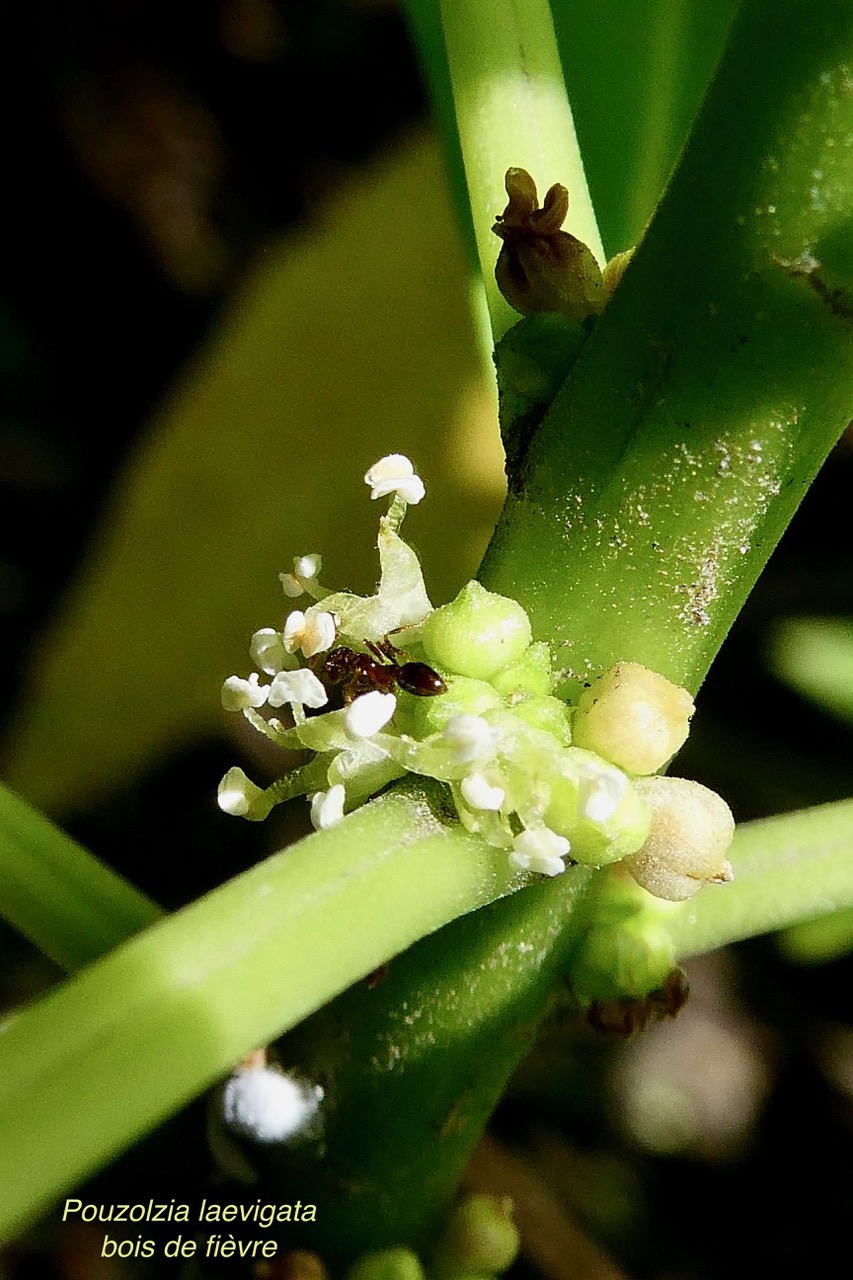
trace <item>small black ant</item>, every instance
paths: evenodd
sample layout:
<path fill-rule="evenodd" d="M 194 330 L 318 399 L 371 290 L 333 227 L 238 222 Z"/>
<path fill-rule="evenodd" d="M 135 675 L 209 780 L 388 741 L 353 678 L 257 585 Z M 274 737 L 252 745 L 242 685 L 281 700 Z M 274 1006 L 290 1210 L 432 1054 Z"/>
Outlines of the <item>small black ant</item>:
<path fill-rule="evenodd" d="M 340 645 L 324 655 L 314 668 L 318 678 L 331 685 L 340 685 L 344 703 L 350 703 L 361 694 L 372 690 L 391 691 L 396 687 L 420 697 L 436 696 L 447 692 L 447 686 L 439 674 L 423 662 L 411 661 L 399 664 L 395 660 L 398 652 L 386 637 L 380 644 L 364 641 L 370 653 L 366 654 Z"/>

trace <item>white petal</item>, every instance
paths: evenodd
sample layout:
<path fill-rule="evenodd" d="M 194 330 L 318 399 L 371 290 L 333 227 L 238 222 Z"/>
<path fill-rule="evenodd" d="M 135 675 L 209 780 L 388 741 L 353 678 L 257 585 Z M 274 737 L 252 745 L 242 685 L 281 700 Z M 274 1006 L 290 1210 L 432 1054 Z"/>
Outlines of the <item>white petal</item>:
<path fill-rule="evenodd" d="M 345 790 L 342 784 L 334 784 L 327 792 L 316 792 L 311 799 L 311 822 L 316 830 L 324 830 L 334 825 L 343 818 L 343 808 L 345 800 Z"/>
<path fill-rule="evenodd" d="M 227 678 L 223 684 L 221 692 L 221 701 L 225 710 L 234 711 L 261 707 L 266 703 L 269 692 L 269 686 L 259 686 L 259 673 L 252 673 L 248 679 L 243 679 L 235 675 Z"/>
<path fill-rule="evenodd" d="M 302 584 L 293 573 L 280 573 L 279 578 L 284 594 L 291 598 L 296 598 L 303 594 L 305 589 Z"/>
<path fill-rule="evenodd" d="M 305 1130 L 315 1115 L 325 1093 L 320 1086 L 305 1084 L 273 1068 L 265 1066 L 237 1070 L 226 1083 L 223 1093 L 223 1118 L 229 1127 L 262 1143 L 283 1142 Z"/>
<path fill-rule="evenodd" d="M 489 811 L 498 811 L 506 798 L 504 789 L 496 785 L 491 785 L 482 773 L 474 772 L 462 779 L 460 788 L 463 796 L 468 804 L 475 809 Z"/>
<path fill-rule="evenodd" d="M 386 725 L 394 714 L 396 707 L 396 696 L 392 693 L 384 693 L 376 689 L 356 698 L 345 711 L 344 722 L 346 730 L 352 737 L 367 738 L 371 737 Z"/>
<path fill-rule="evenodd" d="M 279 672 L 274 679 L 269 690 L 269 706 L 279 707 L 287 703 L 298 703 L 316 709 L 325 705 L 328 701 L 328 695 L 323 685 L 314 673 L 306 668 L 300 668 L 296 670 Z"/>

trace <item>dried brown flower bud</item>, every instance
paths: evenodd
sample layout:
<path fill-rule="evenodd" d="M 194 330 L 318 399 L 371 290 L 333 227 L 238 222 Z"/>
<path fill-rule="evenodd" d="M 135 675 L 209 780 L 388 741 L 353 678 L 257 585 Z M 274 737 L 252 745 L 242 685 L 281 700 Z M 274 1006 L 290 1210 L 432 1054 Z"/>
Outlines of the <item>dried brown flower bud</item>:
<path fill-rule="evenodd" d="M 529 173 L 519 168 L 511 168 L 506 172 L 507 207 L 494 224 L 493 230 L 503 242 L 495 270 L 499 289 L 510 305 L 524 315 L 546 311 L 557 312 L 577 323 L 602 310 L 605 300 L 601 270 L 587 246 L 561 228 L 569 208 L 569 194 L 565 187 L 556 183 L 549 189 L 540 208 L 535 184 Z"/>

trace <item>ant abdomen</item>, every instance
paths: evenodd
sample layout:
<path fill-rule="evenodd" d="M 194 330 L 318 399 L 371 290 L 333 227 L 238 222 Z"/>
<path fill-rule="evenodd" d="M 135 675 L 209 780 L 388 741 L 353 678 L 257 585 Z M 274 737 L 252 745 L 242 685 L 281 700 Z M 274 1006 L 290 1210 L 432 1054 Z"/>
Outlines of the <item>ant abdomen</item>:
<path fill-rule="evenodd" d="M 436 696 L 447 692 L 447 687 L 441 676 L 425 663 L 413 661 L 405 663 L 397 669 L 397 682 L 400 688 L 409 693 L 418 696 Z"/>

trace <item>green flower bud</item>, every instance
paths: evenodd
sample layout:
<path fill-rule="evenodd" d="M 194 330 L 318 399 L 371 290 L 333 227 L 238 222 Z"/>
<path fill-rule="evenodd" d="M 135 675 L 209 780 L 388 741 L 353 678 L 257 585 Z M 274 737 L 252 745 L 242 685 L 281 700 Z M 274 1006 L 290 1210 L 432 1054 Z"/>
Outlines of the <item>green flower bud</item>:
<path fill-rule="evenodd" d="M 558 698 L 550 696 L 534 696 L 515 703 L 512 707 L 512 715 L 535 728 L 550 733 L 562 747 L 571 744 L 571 713 L 567 705 Z"/>
<path fill-rule="evenodd" d="M 658 674 L 636 663 L 619 663 L 603 674 L 580 697 L 573 725 L 573 741 L 633 774 L 650 774 L 661 768 L 683 744 L 689 733 L 689 722 L 695 708 L 689 693 Z"/>
<path fill-rule="evenodd" d="M 647 806 L 624 774 L 590 752 L 571 747 L 560 752 L 555 763 L 560 776 L 552 786 L 550 803 L 544 814 L 545 825 L 570 840 L 572 859 L 581 864 L 599 866 L 621 860 L 641 847 L 649 831 L 650 817 Z"/>
<path fill-rule="evenodd" d="M 527 695 L 549 695 L 553 684 L 551 654 L 550 648 L 546 642 L 537 642 L 530 645 L 517 662 L 513 662 L 493 675 L 490 682 L 501 695 L 508 697 L 516 694 Z"/>
<path fill-rule="evenodd" d="M 520 1238 L 512 1216 L 512 1202 L 509 1197 L 484 1194 L 472 1194 L 464 1199 L 453 1209 L 438 1248 L 433 1269 L 435 1276 L 442 1280 L 462 1274 L 481 1273 L 493 1274 L 503 1272 L 511 1265 L 518 1253 Z"/>
<path fill-rule="evenodd" d="M 572 968 L 571 980 L 574 993 L 583 1006 L 595 1001 L 644 997 L 663 986 L 674 964 L 673 946 L 667 931 L 660 923 L 646 918 L 641 911 L 628 913 L 620 924 L 592 928 L 585 938 L 581 952 Z"/>
<path fill-rule="evenodd" d="M 512 599 L 488 591 L 477 582 L 472 580 L 461 590 L 455 600 L 434 610 L 426 620 L 423 629 L 422 642 L 429 661 L 440 668 L 485 681 L 509 664 L 517 662 L 531 642 L 530 622 L 522 606 Z"/>
<path fill-rule="evenodd" d="M 354 1263 L 347 1274 L 347 1280 L 424 1280 L 424 1272 L 419 1258 L 412 1250 L 402 1247 L 393 1247 L 364 1254 Z"/>
<path fill-rule="evenodd" d="M 725 856 L 734 835 L 734 820 L 726 802 L 713 791 L 691 780 L 666 777 L 638 779 L 636 786 L 651 810 L 651 825 L 648 837 L 641 849 L 628 860 L 627 866 L 636 881 L 656 897 L 672 901 L 681 901 L 691 897 L 706 883 L 723 883 L 733 879 L 733 870 Z"/>
<path fill-rule="evenodd" d="M 462 714 L 478 715 L 502 705 L 500 696 L 489 682 L 464 676 L 448 677 L 448 688 L 446 693 L 434 698 L 417 698 L 413 696 L 406 698 L 407 709 L 410 719 L 412 736 L 421 739 L 435 733 L 441 732 L 452 717 Z"/>

